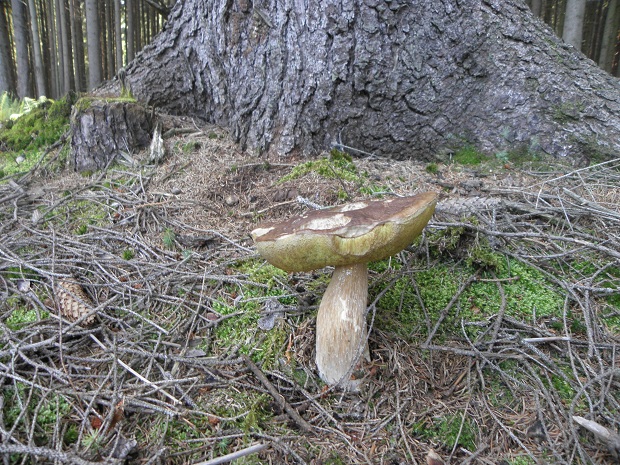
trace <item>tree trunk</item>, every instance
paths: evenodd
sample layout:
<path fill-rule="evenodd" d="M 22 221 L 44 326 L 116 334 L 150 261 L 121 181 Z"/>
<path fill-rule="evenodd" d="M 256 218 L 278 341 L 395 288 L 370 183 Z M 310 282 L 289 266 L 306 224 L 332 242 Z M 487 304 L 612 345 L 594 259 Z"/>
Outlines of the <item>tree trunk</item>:
<path fill-rule="evenodd" d="M 65 66 L 63 50 L 63 38 L 61 22 L 61 0 L 55 0 L 53 1 L 55 8 L 55 27 L 57 48 L 58 68 L 58 95 L 64 95 L 66 86 L 65 81 Z"/>
<path fill-rule="evenodd" d="M 90 99 L 78 101 L 71 119 L 71 159 L 75 170 L 79 171 L 103 169 L 118 155 L 119 151 L 130 153 L 145 147 L 150 143 L 152 124 L 149 111 L 138 103 Z"/>
<path fill-rule="evenodd" d="M 73 77 L 74 87 L 77 92 L 81 92 L 85 89 L 82 88 L 81 81 L 84 70 L 80 68 L 80 64 L 78 56 L 78 48 L 77 29 L 78 25 L 75 19 L 76 13 L 75 11 L 74 0 L 68 0 L 69 10 L 69 21 L 71 37 L 71 43 L 73 54 Z"/>
<path fill-rule="evenodd" d="M 540 17 L 542 13 L 542 0 L 532 0 L 529 4 L 531 10 L 533 15 L 537 17 Z"/>
<path fill-rule="evenodd" d="M 106 26 L 105 12 L 106 8 L 105 1 L 107 0 L 98 0 L 99 20 L 99 26 L 101 45 L 102 74 L 102 80 L 108 80 L 107 57 L 107 47 Z"/>
<path fill-rule="evenodd" d="M 97 7 L 97 0 L 85 0 L 86 15 L 87 35 L 88 60 L 89 62 L 89 89 L 96 87 L 102 80 L 102 54 L 99 19 L 99 13 Z"/>
<path fill-rule="evenodd" d="M 361 152 L 401 158 L 431 158 L 469 144 L 490 154 L 519 151 L 533 153 L 541 151 L 558 156 L 617 153 L 620 148 L 620 84 L 577 51 L 563 43 L 518 0 L 418 0 L 414 2 L 392 2 L 315 0 L 304 3 L 267 1 L 260 7 L 246 0 L 187 0 L 176 3 L 161 34 L 129 65 L 127 78 L 135 96 L 141 100 L 176 113 L 195 115 L 228 128 L 242 147 L 259 152 L 268 150 L 279 154 L 316 153 L 334 146 L 350 146 Z"/>
<path fill-rule="evenodd" d="M 65 0 L 59 0 L 59 16 L 58 20 L 61 38 L 60 47 L 60 51 L 62 55 L 63 71 L 63 81 L 64 83 L 63 94 L 67 94 L 73 87 L 74 89 L 73 76 L 71 46 L 71 41 L 65 3 Z"/>
<path fill-rule="evenodd" d="M 30 97 L 34 96 L 30 79 L 30 62 L 28 48 L 28 34 L 26 12 L 25 6 L 21 0 L 11 0 L 13 25 L 17 67 L 17 93 L 19 98 Z"/>
<path fill-rule="evenodd" d="M 45 2 L 45 11 L 47 22 L 47 48 L 49 64 L 49 68 L 48 72 L 50 77 L 49 82 L 50 94 L 52 98 L 57 98 L 60 93 L 60 72 L 58 62 L 56 38 L 55 34 L 56 30 L 54 15 L 54 8 L 55 2 Z"/>
<path fill-rule="evenodd" d="M 15 95 L 16 89 L 14 76 L 13 72 L 14 68 L 11 49 L 11 45 L 8 28 L 6 4 L 3 1 L 0 5 L 0 96 L 6 92 L 11 95 Z"/>
<path fill-rule="evenodd" d="M 115 51 L 116 67 L 117 71 L 123 67 L 123 49 L 122 45 L 121 24 L 121 0 L 114 0 L 114 21 L 115 41 L 116 47 Z"/>
<path fill-rule="evenodd" d="M 618 19 L 619 15 L 617 14 L 618 0 L 609 0 L 605 22 L 598 63 L 600 67 L 604 69 L 608 72 L 611 72 L 618 32 Z"/>
<path fill-rule="evenodd" d="M 82 12 L 80 2 L 80 0 L 70 0 L 73 10 L 71 20 L 73 24 L 72 35 L 74 28 L 75 32 L 74 57 L 75 61 L 75 74 L 76 90 L 83 91 L 87 89 L 86 78 L 86 69 L 84 47 L 82 19 Z"/>
<path fill-rule="evenodd" d="M 133 4 L 134 0 L 125 0 L 126 22 L 126 43 L 127 63 L 132 62 L 135 56 L 134 39 L 134 34 L 135 24 L 133 12 Z"/>
<path fill-rule="evenodd" d="M 578 50 L 582 49 L 583 28 L 586 5 L 586 0 L 568 0 L 566 6 L 565 15 L 562 38 L 568 43 L 574 46 Z"/>
<path fill-rule="evenodd" d="M 34 62 L 34 70 L 37 92 L 37 96 L 43 96 L 47 94 L 44 72 L 43 62 L 40 45 L 41 43 L 40 39 L 38 22 L 37 18 L 38 18 L 34 0 L 28 0 L 28 4 L 30 13 L 30 22 L 32 38 L 31 48 L 33 52 Z"/>
<path fill-rule="evenodd" d="M 138 52 L 142 49 L 142 32 L 143 23 L 142 25 L 141 4 L 141 0 L 133 0 L 134 14 L 134 24 L 135 28 L 134 32 L 135 46 L 135 51 Z"/>

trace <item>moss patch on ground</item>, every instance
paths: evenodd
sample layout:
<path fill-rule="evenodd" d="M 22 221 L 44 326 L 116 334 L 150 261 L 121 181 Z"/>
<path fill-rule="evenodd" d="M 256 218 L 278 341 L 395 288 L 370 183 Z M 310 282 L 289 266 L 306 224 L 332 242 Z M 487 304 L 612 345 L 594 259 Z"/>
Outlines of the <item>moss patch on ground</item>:
<path fill-rule="evenodd" d="M 35 164 L 39 160 L 42 150 L 58 141 L 68 129 L 71 110 L 71 101 L 67 97 L 55 101 L 47 100 L 13 121 L 6 122 L 4 126 L 0 127 L 0 178 L 16 173 L 29 171 Z"/>
<path fill-rule="evenodd" d="M 496 259 L 505 265 L 493 273 L 478 269 L 475 264 L 459 263 L 439 263 L 429 268 L 423 263 L 411 264 L 412 271 L 419 267 L 420 271 L 413 271 L 405 273 L 390 285 L 386 292 L 380 282 L 371 288 L 371 299 L 380 292 L 384 292 L 377 303 L 378 313 L 377 325 L 382 329 L 395 333 L 404 338 L 427 336 L 429 327 L 437 321 L 462 286 L 474 275 L 479 276 L 467 285 L 458 298 L 452 305 L 439 329 L 440 334 L 461 334 L 461 320 L 469 323 L 482 321 L 499 312 L 502 305 L 502 292 L 505 300 L 505 315 L 528 321 L 544 319 L 561 318 L 564 299 L 563 294 L 539 271 L 513 259 L 497 255 Z M 477 332 L 477 326 L 472 325 L 470 337 Z M 372 268 L 381 270 L 382 264 L 374 264 Z"/>

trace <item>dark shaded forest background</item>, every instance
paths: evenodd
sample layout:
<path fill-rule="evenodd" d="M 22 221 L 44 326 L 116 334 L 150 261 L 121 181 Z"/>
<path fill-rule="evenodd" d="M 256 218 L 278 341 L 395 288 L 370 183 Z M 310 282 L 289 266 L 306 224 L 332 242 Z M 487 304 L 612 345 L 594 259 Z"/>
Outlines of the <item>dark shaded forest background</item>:
<path fill-rule="evenodd" d="M 112 78 L 140 52 L 163 27 L 175 0 L 0 0 L 0 93 L 16 98 L 48 96 L 56 99 L 70 91 L 85 92 Z M 620 11 L 617 0 L 529 0 L 528 3 L 533 13 L 553 28 L 556 33 L 614 76 L 618 76 L 618 68 Z"/>

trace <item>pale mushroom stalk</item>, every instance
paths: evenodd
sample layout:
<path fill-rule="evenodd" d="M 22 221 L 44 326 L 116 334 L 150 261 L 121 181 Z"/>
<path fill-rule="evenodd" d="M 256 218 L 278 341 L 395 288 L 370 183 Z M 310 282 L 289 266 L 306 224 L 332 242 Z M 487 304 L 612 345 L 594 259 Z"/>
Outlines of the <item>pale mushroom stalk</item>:
<path fill-rule="evenodd" d="M 331 280 L 324 294 L 319 307 L 317 318 L 316 341 L 316 362 L 321 378 L 330 385 L 347 384 L 350 372 L 360 358 L 363 352 L 367 357 L 368 352 L 367 345 L 366 308 L 368 289 L 368 275 L 366 262 L 350 265 L 336 267 Z"/>

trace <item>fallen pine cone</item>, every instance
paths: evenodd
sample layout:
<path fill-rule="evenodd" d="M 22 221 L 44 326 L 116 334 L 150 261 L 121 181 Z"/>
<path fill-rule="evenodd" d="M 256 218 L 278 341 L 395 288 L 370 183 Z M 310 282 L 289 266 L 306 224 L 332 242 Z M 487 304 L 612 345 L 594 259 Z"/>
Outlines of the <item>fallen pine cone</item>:
<path fill-rule="evenodd" d="M 75 322 L 92 311 L 93 303 L 79 283 L 71 279 L 63 279 L 58 281 L 55 290 L 58 305 L 58 309 L 61 315 L 71 322 Z M 93 314 L 82 321 L 82 324 L 87 326 L 93 324 L 96 316 Z"/>

